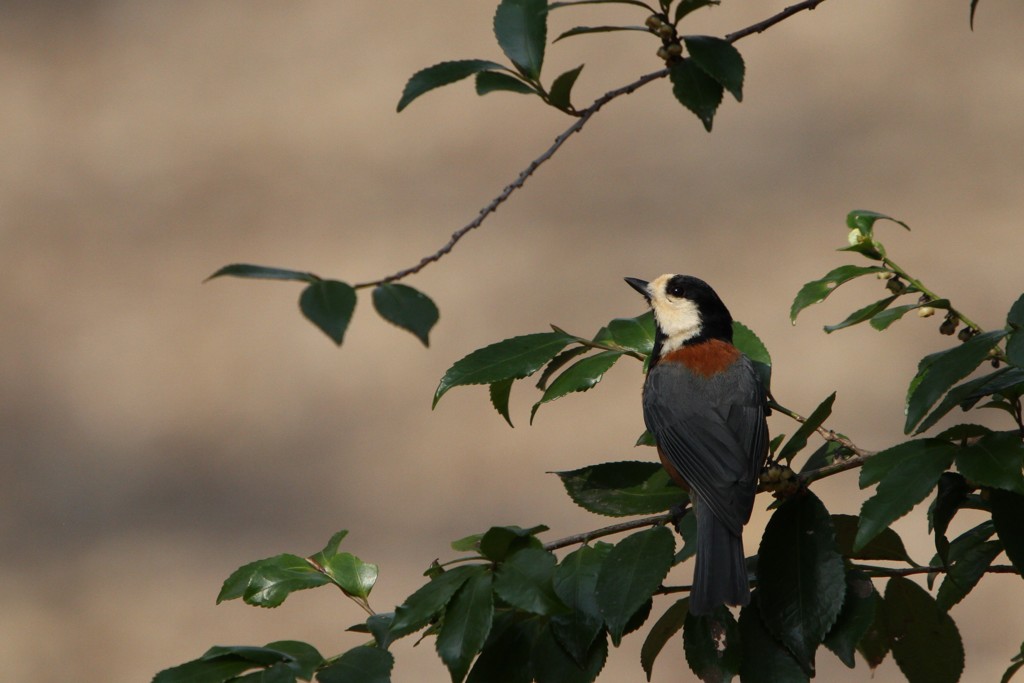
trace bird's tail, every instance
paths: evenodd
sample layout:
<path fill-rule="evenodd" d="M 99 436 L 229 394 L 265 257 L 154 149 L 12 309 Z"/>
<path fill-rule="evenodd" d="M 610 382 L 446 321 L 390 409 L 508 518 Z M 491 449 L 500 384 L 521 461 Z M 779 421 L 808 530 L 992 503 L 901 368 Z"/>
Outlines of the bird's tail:
<path fill-rule="evenodd" d="M 705 506 L 697 515 L 697 547 L 693 585 L 690 596 L 689 611 L 697 615 L 707 614 L 721 604 L 736 605 L 747 605 L 750 600 L 749 585 L 741 537 L 732 532 Z"/>

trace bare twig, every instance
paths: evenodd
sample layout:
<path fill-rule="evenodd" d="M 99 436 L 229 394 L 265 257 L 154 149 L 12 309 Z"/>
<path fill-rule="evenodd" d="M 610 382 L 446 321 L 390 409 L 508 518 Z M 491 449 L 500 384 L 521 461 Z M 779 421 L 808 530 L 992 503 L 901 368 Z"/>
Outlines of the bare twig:
<path fill-rule="evenodd" d="M 595 539 L 647 526 L 663 525 L 673 520 L 674 514 L 670 512 L 657 515 L 636 519 L 608 526 L 591 531 L 577 534 L 553 541 L 544 545 L 545 550 L 554 550 L 571 545 L 587 543 Z"/>
<path fill-rule="evenodd" d="M 371 287 L 400 280 L 414 274 L 448 254 L 460 240 L 483 223 L 512 193 L 521 188 L 537 169 L 541 165 L 551 158 L 570 137 L 581 130 L 590 118 L 611 101 L 621 96 L 630 94 L 647 84 L 665 77 L 669 74 L 669 69 L 665 68 L 647 74 L 627 85 L 608 92 L 598 98 L 588 107 L 575 113 L 577 120 L 559 136 L 547 150 L 528 165 L 511 184 L 507 185 L 491 202 L 482 208 L 474 219 L 453 233 L 448 241 L 434 253 L 424 257 L 417 264 L 380 279 L 354 285 L 356 289 Z M 787 8 L 767 19 L 725 36 L 725 40 L 732 43 L 752 34 L 760 33 L 801 11 L 814 9 L 825 0 L 804 0 Z"/>

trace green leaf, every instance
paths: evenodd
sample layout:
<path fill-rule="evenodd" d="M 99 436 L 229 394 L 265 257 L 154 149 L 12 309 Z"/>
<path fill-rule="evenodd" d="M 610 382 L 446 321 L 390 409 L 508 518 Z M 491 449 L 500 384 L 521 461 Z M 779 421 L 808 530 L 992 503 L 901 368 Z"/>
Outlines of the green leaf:
<path fill-rule="evenodd" d="M 414 74 L 407 83 L 396 110 L 400 112 L 418 97 L 431 90 L 463 79 L 479 72 L 493 70 L 507 70 L 505 66 L 489 60 L 472 59 L 468 60 L 447 61 L 437 64 L 422 70 Z"/>
<path fill-rule="evenodd" d="M 604 25 L 600 26 L 577 26 L 562 33 L 552 42 L 554 43 L 566 38 L 581 35 L 625 31 L 636 31 L 646 33 L 650 33 L 649 29 L 643 26 L 629 26 Z"/>
<path fill-rule="evenodd" d="M 673 566 L 682 563 L 696 555 L 697 537 L 697 524 L 696 515 L 690 511 L 679 520 L 677 526 L 677 530 L 683 541 L 683 546 L 674 557 Z"/>
<path fill-rule="evenodd" d="M 550 623 L 549 627 L 542 630 L 534 644 L 531 661 L 536 683 L 590 683 L 594 681 L 603 668 L 608 654 L 607 639 L 603 637 L 595 640 L 582 665 L 569 656 L 557 641 Z"/>
<path fill-rule="evenodd" d="M 348 534 L 348 530 L 341 530 L 332 535 L 332 536 L 322 550 L 317 553 L 310 558 L 319 565 L 323 566 L 327 559 L 337 553 L 341 542 Z"/>
<path fill-rule="evenodd" d="M 976 484 L 1024 494 L 1024 446 L 1018 433 L 1014 432 L 1002 432 L 985 435 L 972 444 L 960 449 L 956 457 L 957 469 L 969 480 Z"/>
<path fill-rule="evenodd" d="M 388 648 L 393 640 L 391 629 L 395 615 L 394 611 L 384 613 L 376 613 L 369 616 L 365 622 L 366 630 L 373 635 L 377 646 L 384 649 Z M 354 626 L 348 630 L 355 630 Z"/>
<path fill-rule="evenodd" d="M 874 588 L 870 578 L 861 571 L 852 569 L 846 573 L 846 591 L 841 612 L 835 624 L 824 639 L 823 644 L 830 650 L 849 668 L 855 668 L 854 654 L 857 645 L 874 622 L 879 597 Z"/>
<path fill-rule="evenodd" d="M 969 25 L 972 31 L 975 13 L 979 0 L 971 0 L 970 9 Z M 1004 677 L 1004 683 L 1006 679 Z"/>
<path fill-rule="evenodd" d="M 528 612 L 541 615 L 551 615 L 566 612 L 566 607 L 557 596 L 553 587 L 553 579 L 557 560 L 552 553 L 541 548 L 527 548 L 514 553 L 498 567 L 494 588 L 495 592 L 507 603 Z"/>
<path fill-rule="evenodd" d="M 548 363 L 535 385 L 539 390 L 545 390 L 550 379 L 555 373 L 569 363 L 570 361 L 579 356 L 590 352 L 592 348 L 585 346 L 574 346 L 559 353 Z"/>
<path fill-rule="evenodd" d="M 379 569 L 377 565 L 365 562 L 350 553 L 344 552 L 330 556 L 322 566 L 326 574 L 347 594 L 358 598 L 367 599 L 376 581 Z"/>
<path fill-rule="evenodd" d="M 860 522 L 853 548 L 858 551 L 896 520 L 908 512 L 928 495 L 938 482 L 940 475 L 950 467 L 957 449 L 944 440 L 924 439 L 904 443 L 882 451 L 866 462 L 861 472 L 861 489 L 881 479 L 874 495 L 862 504 L 860 516 Z M 878 474 L 884 471 L 884 479 Z"/>
<path fill-rule="evenodd" d="M 664 511 L 686 501 L 686 495 L 670 478 L 660 463 L 633 461 L 625 461 L 599 464 L 564 472 L 556 472 L 574 502 L 588 511 L 607 516 L 623 516 L 652 514 Z"/>
<path fill-rule="evenodd" d="M 948 614 L 939 608 L 927 592 L 911 580 L 901 577 L 894 577 L 889 580 L 885 593 L 885 608 L 886 626 L 892 640 L 892 653 L 899 667 L 910 683 L 956 683 L 960 678 L 964 664 L 964 653 L 961 638 L 955 624 Z"/>
<path fill-rule="evenodd" d="M 480 537 L 479 550 L 482 555 L 492 561 L 497 562 L 505 560 L 508 556 L 525 548 L 539 548 L 543 546 L 536 537 L 536 534 L 547 531 L 548 527 L 541 525 L 525 529 L 514 525 L 492 527 Z"/>
<path fill-rule="evenodd" d="M 857 644 L 856 649 L 862 656 L 873 671 L 884 661 L 891 647 L 891 640 L 886 625 L 884 597 L 876 592 L 876 605 L 874 619 L 869 627 Z"/>
<path fill-rule="evenodd" d="M 1002 545 L 998 540 L 986 541 L 983 536 L 968 532 L 959 537 L 967 539 L 965 543 L 951 544 L 949 559 L 949 568 L 936 595 L 936 603 L 940 609 L 947 611 L 966 597 L 977 584 L 993 561 L 1003 550 Z"/>
<path fill-rule="evenodd" d="M 742 101 L 742 90 L 745 68 L 743 59 L 739 52 L 730 42 L 716 37 L 700 35 L 683 36 L 688 53 L 695 64 L 734 96 L 737 101 Z"/>
<path fill-rule="evenodd" d="M 938 481 L 936 498 L 929 510 L 929 526 L 934 530 L 936 551 L 938 555 L 944 563 L 948 561 L 949 543 L 945 535 L 949 525 L 956 513 L 967 499 L 969 488 L 965 478 L 960 474 L 953 472 L 943 472 Z"/>
<path fill-rule="evenodd" d="M 221 268 L 206 278 L 205 282 L 223 276 L 229 276 L 243 278 L 300 281 L 312 283 L 320 281 L 319 277 L 311 273 L 285 269 L 248 264 L 231 264 Z"/>
<path fill-rule="evenodd" d="M 737 321 L 733 321 L 732 327 L 733 335 L 733 344 L 753 362 L 760 380 L 765 389 L 770 389 L 772 359 L 766 347 L 759 337 L 748 327 Z"/>
<path fill-rule="evenodd" d="M 311 645 L 297 641 L 275 641 L 263 647 L 243 646 L 216 646 L 209 649 L 202 657 L 187 663 L 161 671 L 153 678 L 153 683 L 219 683 L 230 680 L 243 680 L 234 677 L 254 668 L 261 670 L 243 679 L 269 681 L 294 681 L 297 676 L 307 681 L 311 678 L 315 669 L 324 659 Z"/>
<path fill-rule="evenodd" d="M 890 528 L 886 528 L 859 550 L 854 551 L 854 543 L 859 519 L 856 515 L 833 514 L 831 518 L 836 537 L 837 546 L 841 555 L 847 559 L 904 561 L 912 565 L 916 565 L 909 556 L 902 540 L 896 531 Z"/>
<path fill-rule="evenodd" d="M 696 10 L 708 6 L 714 6 L 720 4 L 720 0 L 679 0 L 675 13 L 675 23 L 677 24 L 683 17 Z"/>
<path fill-rule="evenodd" d="M 775 639 L 766 628 L 762 618 L 763 610 L 759 603 L 759 591 L 752 592 L 750 604 L 742 608 L 738 622 L 740 638 L 743 650 L 743 657 L 740 667 L 740 678 L 743 683 L 809 683 L 809 678 L 792 654 Z"/>
<path fill-rule="evenodd" d="M 798 315 L 803 309 L 823 301 L 839 286 L 853 279 L 872 273 L 881 272 L 886 269 L 876 266 L 863 266 L 845 265 L 834 269 L 820 279 L 806 283 L 797 294 L 791 307 L 790 316 L 791 320 L 794 324 Z"/>
<path fill-rule="evenodd" d="M 439 318 L 439 312 L 433 301 L 420 291 L 402 284 L 385 284 L 374 288 L 372 296 L 374 306 L 381 317 L 395 325 L 410 332 L 418 338 L 425 346 L 429 347 L 429 333 Z"/>
<path fill-rule="evenodd" d="M 1021 295 L 1010 309 L 1007 319 L 1007 328 L 1012 331 L 1006 345 L 1006 353 L 1008 361 L 1019 368 L 1024 368 L 1024 295 Z"/>
<path fill-rule="evenodd" d="M 868 237 L 873 236 L 873 228 L 875 223 L 879 220 L 886 220 L 894 222 L 908 230 L 910 230 L 909 226 L 904 222 L 887 215 L 873 211 L 867 210 L 854 210 L 848 213 L 846 221 L 849 228 L 856 229 L 864 235 Z"/>
<path fill-rule="evenodd" d="M 600 543 L 594 546 L 584 545 L 565 557 L 555 570 L 553 581 L 553 588 L 558 598 L 568 607 L 570 611 L 552 616 L 550 622 L 553 635 L 570 656 L 582 667 L 588 661 L 594 641 L 605 625 L 599 609 L 595 592 L 599 573 L 603 561 L 611 549 L 611 545 Z"/>
<path fill-rule="evenodd" d="M 242 598 L 245 603 L 261 607 L 278 607 L 291 592 L 318 587 L 330 582 L 326 576 L 315 569 L 306 559 L 290 554 L 283 554 L 249 563 L 239 568 L 226 579 L 217 598 L 217 603 L 227 600 Z"/>
<path fill-rule="evenodd" d="M 838 617 L 846 590 L 843 560 L 838 550 L 830 516 L 826 508 L 814 494 L 808 491 L 785 502 L 775 511 L 765 530 L 759 550 L 757 571 L 762 620 L 767 630 L 790 651 L 808 675 L 813 674 L 815 651 Z"/>
<path fill-rule="evenodd" d="M 653 312 L 649 310 L 642 315 L 632 318 L 616 318 L 600 329 L 593 341 L 600 344 L 617 347 L 625 351 L 633 351 L 645 356 L 649 355 L 653 349 L 655 334 Z"/>
<path fill-rule="evenodd" d="M 391 683 L 391 673 L 394 663 L 393 655 L 385 650 L 370 646 L 363 645 L 351 649 L 343 654 L 328 666 L 320 670 L 317 675 L 317 683 Z"/>
<path fill-rule="evenodd" d="M 535 87 L 513 74 L 493 71 L 484 71 L 477 73 L 475 81 L 475 88 L 478 95 L 482 96 L 494 92 L 510 92 L 520 94 L 537 95 L 538 92 Z"/>
<path fill-rule="evenodd" d="M 401 638 L 420 629 L 432 620 L 448 603 L 457 590 L 472 577 L 486 570 L 485 565 L 463 565 L 441 573 L 408 597 L 403 604 L 397 607 L 390 631 L 393 639 Z"/>
<path fill-rule="evenodd" d="M 836 392 L 833 393 L 823 400 L 800 426 L 779 453 L 778 458 L 786 460 L 787 464 L 791 463 L 793 457 L 805 447 L 808 439 L 824 422 L 831 414 Z"/>
<path fill-rule="evenodd" d="M 981 398 L 1003 390 L 1020 382 L 1024 382 L 1024 370 L 1007 367 L 1003 367 L 992 373 L 964 382 L 949 390 L 935 409 L 921 423 L 917 428 L 916 433 L 920 433 L 928 429 L 958 405 L 965 410 L 974 406 Z"/>
<path fill-rule="evenodd" d="M 438 654 L 449 670 L 453 683 L 461 683 L 468 673 L 472 660 L 482 648 L 490 631 L 494 610 L 491 572 L 478 572 L 471 577 L 460 587 L 446 607 L 443 622 L 436 641 L 436 647 Z"/>
<path fill-rule="evenodd" d="M 1020 572 L 1024 574 L 1024 496 L 1012 492 L 994 489 L 990 493 L 990 501 L 992 509 L 992 518 L 997 534 L 1004 547 L 1007 557 Z"/>
<path fill-rule="evenodd" d="M 570 393 L 584 392 L 590 389 L 600 382 L 605 372 L 612 367 L 623 354 L 617 351 L 604 351 L 577 361 L 555 379 L 548 387 L 539 401 L 535 403 L 531 411 L 531 424 L 537 411 L 542 404 L 558 399 Z"/>
<path fill-rule="evenodd" d="M 563 73 L 554 80 L 549 92 L 549 97 L 552 104 L 563 111 L 572 111 L 573 109 L 571 102 L 571 93 L 575 83 L 584 66 L 583 64 L 573 69 L 569 70 Z"/>
<path fill-rule="evenodd" d="M 508 378 L 489 384 L 489 394 L 492 405 L 497 411 L 506 421 L 510 427 L 514 427 L 510 417 L 509 406 L 510 394 L 515 378 Z"/>
<path fill-rule="evenodd" d="M 547 0 L 501 0 L 494 17 L 494 32 L 500 47 L 508 58 L 525 77 L 536 80 L 540 77 L 544 56 L 547 28 Z"/>
<path fill-rule="evenodd" d="M 978 335 L 957 347 L 928 355 L 919 362 L 918 372 L 912 381 L 908 390 L 905 433 L 910 433 L 917 424 L 922 420 L 929 409 L 956 383 L 975 370 L 988 356 L 989 352 L 999 341 L 1006 334 L 1005 330 L 996 330 Z"/>
<path fill-rule="evenodd" d="M 910 304 L 889 309 L 879 313 L 870 319 L 870 325 L 875 329 L 881 331 L 886 329 L 909 312 L 925 306 L 940 309 L 948 309 L 949 305 L 948 300 L 940 299 L 927 302 Z"/>
<path fill-rule="evenodd" d="M 533 678 L 528 664 L 533 646 L 541 624 L 539 619 L 521 620 L 518 614 L 511 610 L 497 611 L 488 641 L 473 666 L 467 679 L 467 683 L 532 683 Z"/>
<path fill-rule="evenodd" d="M 686 614 L 683 641 L 686 660 L 691 670 L 703 681 L 714 681 L 720 683 L 726 683 L 738 674 L 742 659 L 742 655 L 738 624 L 725 606 L 718 606 L 711 614 L 699 616 L 692 614 Z"/>
<path fill-rule="evenodd" d="M 609 630 L 613 644 L 618 645 L 630 619 L 651 596 L 661 583 L 671 567 L 675 545 L 672 531 L 660 526 L 630 535 L 615 545 L 604 562 L 597 582 L 596 591 L 598 604 Z"/>
<path fill-rule="evenodd" d="M 647 681 L 651 679 L 654 662 L 670 639 L 683 628 L 683 624 L 687 621 L 689 598 L 683 598 L 671 605 L 653 625 L 641 648 L 641 664 L 647 676 Z"/>
<path fill-rule="evenodd" d="M 356 303 L 356 292 L 350 285 L 336 280 L 321 280 L 306 287 L 300 295 L 299 305 L 304 316 L 312 322 L 340 346 L 352 317 Z"/>
<path fill-rule="evenodd" d="M 645 3 L 639 0 L 572 0 L 568 1 L 551 2 L 549 6 L 549 10 L 580 5 L 601 4 L 621 4 L 637 6 L 644 8 L 654 13 L 654 9 Z"/>
<path fill-rule="evenodd" d="M 687 58 L 674 63 L 669 68 L 669 76 L 673 86 L 673 93 L 677 100 L 697 116 L 702 122 L 707 132 L 711 131 L 714 117 L 718 107 L 722 102 L 723 86 L 704 71 L 701 67 L 696 65 L 692 58 Z"/>
<path fill-rule="evenodd" d="M 873 318 L 877 314 L 885 310 L 898 296 L 892 296 L 880 300 L 866 306 L 852 313 L 840 323 L 833 325 L 828 325 L 824 326 L 825 333 L 829 333 L 852 326 Z"/>
<path fill-rule="evenodd" d="M 433 402 L 435 407 L 442 396 L 452 387 L 476 384 L 491 384 L 502 380 L 523 378 L 532 374 L 541 368 L 575 338 L 561 332 L 533 334 L 510 338 L 477 350 L 458 361 L 445 373 L 436 390 Z"/>

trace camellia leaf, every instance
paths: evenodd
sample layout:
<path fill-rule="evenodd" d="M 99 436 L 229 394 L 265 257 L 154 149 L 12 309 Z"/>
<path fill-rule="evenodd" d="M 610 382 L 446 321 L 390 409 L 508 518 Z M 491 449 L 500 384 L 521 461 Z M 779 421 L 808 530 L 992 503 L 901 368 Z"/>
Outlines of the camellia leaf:
<path fill-rule="evenodd" d="M 543 62 L 547 31 L 547 0 L 501 0 L 494 17 L 494 32 L 500 47 L 508 58 L 524 76 L 534 80 L 539 79 Z"/>
<path fill-rule="evenodd" d="M 337 553 L 341 542 L 348 534 L 348 530 L 340 530 L 333 535 L 322 550 L 310 558 L 319 565 L 322 566 L 329 558 Z"/>
<path fill-rule="evenodd" d="M 854 654 L 857 645 L 874 622 L 879 598 L 869 577 L 859 570 L 848 570 L 846 577 L 846 592 L 842 609 L 835 624 L 824 639 L 823 644 L 830 650 L 849 668 L 855 668 Z"/>
<path fill-rule="evenodd" d="M 453 683 L 461 683 L 468 672 L 473 659 L 483 647 L 491 627 L 494 610 L 492 585 L 493 579 L 491 572 L 478 572 L 466 581 L 454 595 L 445 609 L 443 622 L 436 641 L 436 649 L 441 659 L 449 669 Z"/>
<path fill-rule="evenodd" d="M 575 338 L 562 332 L 532 334 L 511 338 L 474 351 L 455 363 L 443 376 L 436 390 L 433 402 L 435 407 L 442 396 L 452 387 L 476 384 L 489 384 L 510 378 L 519 379 L 531 375 L 545 365 Z"/>
<path fill-rule="evenodd" d="M 759 604 L 759 591 L 755 590 L 752 594 L 750 604 L 742 608 L 738 622 L 739 630 L 743 651 L 743 659 L 740 666 L 740 678 L 743 683 L 809 683 L 809 678 L 793 656 L 767 629 L 762 619 L 763 611 Z"/>
<path fill-rule="evenodd" d="M 883 272 L 884 268 L 876 266 L 863 266 L 845 265 L 834 269 L 820 279 L 806 283 L 797 294 L 791 307 L 790 316 L 791 320 L 794 324 L 798 315 L 803 309 L 823 301 L 839 286 L 851 280 L 870 273 Z"/>
<path fill-rule="evenodd" d="M 475 87 L 477 94 L 481 96 L 494 92 L 510 92 L 520 94 L 539 94 L 534 86 L 524 81 L 520 78 L 510 73 L 491 71 L 478 72 L 475 81 Z"/>
<path fill-rule="evenodd" d="M 516 525 L 490 527 L 481 537 L 478 548 L 482 555 L 492 561 L 499 562 L 504 560 L 513 553 L 525 548 L 539 548 L 543 546 L 535 535 L 548 530 L 548 526 L 540 525 L 529 528 L 523 528 Z"/>
<path fill-rule="evenodd" d="M 551 2 L 549 6 L 549 10 L 565 7 L 570 7 L 579 5 L 600 4 L 622 4 L 638 6 L 646 9 L 652 12 L 654 11 L 650 6 L 640 0 L 573 0 L 569 1 L 565 1 Z"/>
<path fill-rule="evenodd" d="M 639 316 L 632 318 L 617 318 L 610 321 L 606 326 L 601 328 L 593 340 L 596 343 L 619 348 L 625 351 L 634 351 L 645 356 L 649 355 L 653 349 L 655 334 L 653 312 L 649 310 Z"/>
<path fill-rule="evenodd" d="M 682 37 L 688 52 L 694 63 L 733 95 L 738 102 L 742 100 L 742 90 L 745 68 L 744 61 L 738 50 L 729 42 L 717 37 L 698 35 Z"/>
<path fill-rule="evenodd" d="M 570 656 L 581 666 L 585 666 L 595 640 L 604 628 L 604 621 L 597 603 L 596 586 L 602 563 L 611 549 L 611 545 L 600 543 L 593 546 L 584 545 L 566 556 L 554 571 L 553 584 L 555 594 L 569 608 L 569 612 L 553 615 L 550 620 L 553 635 Z"/>
<path fill-rule="evenodd" d="M 622 516 L 652 514 L 663 511 L 686 501 L 686 493 L 674 484 L 660 463 L 633 461 L 624 461 L 593 465 L 575 470 L 557 473 L 573 501 L 588 511 L 607 516 Z"/>
<path fill-rule="evenodd" d="M 643 26 L 620 26 L 604 25 L 602 26 L 578 26 L 568 30 L 559 35 L 553 42 L 557 42 L 565 38 L 582 35 L 623 31 L 637 31 L 645 33 L 650 33 L 649 29 Z"/>
<path fill-rule="evenodd" d="M 985 540 L 992 535 L 992 528 L 987 524 L 985 530 L 981 533 L 967 532 L 951 543 L 948 559 L 949 568 L 936 595 L 936 603 L 939 608 L 947 611 L 966 597 L 977 584 L 993 561 L 1003 550 L 1001 542 L 997 540 Z"/>
<path fill-rule="evenodd" d="M 765 530 L 759 550 L 757 571 L 762 620 L 767 630 L 790 651 L 808 675 L 813 674 L 815 651 L 838 617 L 846 590 L 843 559 L 839 552 L 828 511 L 815 495 L 808 491 L 785 502 L 775 511 Z"/>
<path fill-rule="evenodd" d="M 210 649 L 200 658 L 159 672 L 153 679 L 153 683 L 219 683 L 230 680 L 236 680 L 235 676 L 251 669 L 258 668 L 263 670 L 256 675 L 273 670 L 280 673 L 280 680 L 294 680 L 298 677 L 309 681 L 316 667 L 324 660 L 313 646 L 299 641 L 276 641 L 263 647 L 243 646 L 216 646 Z"/>
<path fill-rule="evenodd" d="M 597 677 L 604 666 L 608 652 L 606 636 L 596 639 L 582 664 L 573 659 L 559 643 L 553 633 L 553 628 L 551 624 L 546 628 L 542 629 L 534 645 L 530 660 L 536 683 L 592 683 Z"/>
<path fill-rule="evenodd" d="M 248 264 L 232 264 L 223 267 L 207 277 L 205 281 L 224 276 L 229 276 L 243 278 L 300 281 L 312 283 L 320 281 L 319 277 L 311 273 L 292 270 Z"/>
<path fill-rule="evenodd" d="M 231 574 L 225 581 L 217 598 L 217 603 L 227 600 L 241 598 L 247 604 L 262 607 L 277 607 L 294 591 L 314 588 L 330 583 L 328 577 L 318 571 L 304 558 L 291 554 L 282 554 L 244 565 Z"/>
<path fill-rule="evenodd" d="M 565 612 L 567 608 L 559 599 L 554 591 L 553 580 L 557 560 L 551 552 L 540 548 L 527 548 L 514 553 L 499 566 L 494 586 L 495 592 L 506 602 L 522 610 L 541 615 L 551 615 Z"/>
<path fill-rule="evenodd" d="M 946 612 L 940 609 L 930 595 L 913 581 L 903 577 L 894 577 L 889 580 L 885 593 L 885 608 L 886 626 L 892 641 L 893 656 L 909 683 L 956 683 L 960 678 L 964 664 L 964 652 L 960 635 L 953 621 Z"/>
<path fill-rule="evenodd" d="M 919 362 L 918 372 L 910 384 L 907 397 L 907 415 L 905 425 L 905 433 L 910 433 L 923 418 L 929 409 L 956 383 L 972 372 L 988 357 L 988 353 L 1006 334 L 1006 330 L 996 330 L 975 336 L 957 347 L 928 355 Z"/>
<path fill-rule="evenodd" d="M 467 77 L 483 71 L 497 70 L 502 71 L 508 69 L 504 66 L 490 60 L 470 59 L 443 62 L 424 69 L 414 74 L 407 83 L 396 110 L 400 112 L 414 100 L 428 91 L 463 79 Z"/>
<path fill-rule="evenodd" d="M 900 536 L 892 528 L 887 528 L 882 531 L 863 547 L 855 551 L 854 544 L 859 519 L 856 515 L 833 514 L 831 518 L 836 537 L 837 546 L 841 555 L 847 559 L 904 561 L 912 565 L 916 565 L 910 557 Z"/>
<path fill-rule="evenodd" d="M 1001 432 L 986 435 L 960 450 L 956 457 L 957 469 L 969 480 L 977 484 L 1010 491 L 1024 495 L 1024 447 L 1018 432 Z"/>
<path fill-rule="evenodd" d="M 364 599 L 368 597 L 376 581 L 379 569 L 377 565 L 365 562 L 350 553 L 344 552 L 333 555 L 322 565 L 325 573 L 348 595 Z"/>
<path fill-rule="evenodd" d="M 641 648 L 641 664 L 647 676 L 647 680 L 650 681 L 655 660 L 669 640 L 682 629 L 685 622 L 687 622 L 689 598 L 684 598 L 679 600 L 667 609 L 652 627 Z"/>
<path fill-rule="evenodd" d="M 420 291 L 402 284 L 385 284 L 374 288 L 372 297 L 374 306 L 381 317 L 395 325 L 410 332 L 418 338 L 425 346 L 429 346 L 429 333 L 439 318 L 439 312 L 433 301 Z"/>
<path fill-rule="evenodd" d="M 669 76 L 673 86 L 673 93 L 677 100 L 697 116 L 702 122 L 707 132 L 711 131 L 714 117 L 718 107 L 722 102 L 723 86 L 708 74 L 690 58 L 673 63 L 669 68 Z"/>
<path fill-rule="evenodd" d="M 932 412 L 918 425 L 915 433 L 920 433 L 928 429 L 958 405 L 966 410 L 973 406 L 979 399 L 1006 388 L 1008 383 L 1012 385 L 1018 382 L 1024 382 L 1024 371 L 1015 368 L 1003 367 L 989 374 L 964 382 L 949 390 Z"/>
<path fill-rule="evenodd" d="M 992 519 L 998 536 L 1004 547 L 1007 557 L 1020 572 L 1024 573 L 1024 496 L 1012 492 L 995 489 L 990 492 L 990 501 L 992 508 Z"/>
<path fill-rule="evenodd" d="M 667 528 L 659 526 L 630 535 L 614 546 L 603 563 L 596 587 L 597 602 L 608 628 L 613 644 L 618 644 L 631 618 L 649 599 L 671 568 L 675 545 L 673 535 Z"/>
<path fill-rule="evenodd" d="M 350 649 L 317 673 L 317 683 L 391 683 L 391 673 L 394 663 L 393 655 L 385 650 L 370 646 L 363 645 Z"/>
<path fill-rule="evenodd" d="M 549 381 L 553 375 L 574 359 L 591 351 L 592 348 L 580 345 L 572 347 L 563 351 L 558 354 L 547 364 L 536 383 L 536 387 L 542 390 L 546 390 Z"/>
<path fill-rule="evenodd" d="M 299 302 L 303 315 L 312 322 L 340 346 L 352 317 L 356 303 L 356 292 L 350 285 L 336 280 L 321 280 L 306 287 L 301 294 Z"/>
<path fill-rule="evenodd" d="M 866 306 L 852 313 L 840 323 L 833 325 L 828 325 L 824 326 L 824 332 L 829 333 L 855 325 L 871 319 L 879 313 L 885 310 L 898 296 L 892 296 L 880 300 Z"/>
<path fill-rule="evenodd" d="M 875 611 L 873 621 L 856 645 L 856 651 L 859 652 L 873 671 L 884 661 L 890 650 L 891 640 L 887 629 L 884 608 L 884 599 L 882 595 L 876 592 Z"/>
<path fill-rule="evenodd" d="M 675 13 L 675 19 L 676 25 L 684 17 L 688 14 L 703 7 L 718 5 L 721 0 L 679 0 Z"/>
<path fill-rule="evenodd" d="M 407 598 L 403 604 L 397 607 L 391 627 L 391 639 L 396 639 L 417 631 L 428 623 L 443 610 L 457 590 L 472 577 L 486 570 L 485 565 L 464 565 L 453 568 L 438 575 Z"/>
<path fill-rule="evenodd" d="M 739 672 L 742 659 L 742 655 L 738 624 L 725 606 L 718 606 L 711 614 L 698 616 L 691 613 L 686 615 L 683 639 L 686 661 L 693 672 L 703 681 L 728 682 Z"/>
<path fill-rule="evenodd" d="M 894 222 L 903 227 L 909 231 L 910 227 L 904 222 L 887 215 L 878 212 L 867 210 L 853 210 L 848 213 L 846 220 L 848 228 L 857 230 L 867 237 L 872 237 L 874 224 L 880 220 L 885 220 Z"/>
<path fill-rule="evenodd" d="M 733 321 L 732 327 L 733 335 L 733 344 L 743 353 L 751 359 L 757 372 L 762 384 L 766 390 L 770 390 L 771 382 L 771 372 L 772 360 L 767 348 L 758 336 L 747 326 L 737 321 Z"/>
<path fill-rule="evenodd" d="M 532 683 L 533 679 L 528 664 L 533 647 L 542 623 L 537 619 L 522 620 L 513 610 L 498 610 L 495 614 L 489 638 L 469 673 L 466 683 Z"/>
<path fill-rule="evenodd" d="M 604 351 L 577 361 L 551 382 L 541 398 L 533 407 L 531 411 L 531 423 L 537 411 L 542 404 L 555 400 L 571 393 L 587 391 L 601 381 L 605 372 L 613 366 L 623 354 L 617 351 Z"/>
<path fill-rule="evenodd" d="M 510 417 L 509 406 L 510 394 L 515 378 L 507 378 L 490 384 L 489 389 L 489 394 L 492 405 L 506 421 L 510 427 L 514 427 Z"/>
<path fill-rule="evenodd" d="M 936 439 L 924 439 L 906 442 L 882 451 L 866 462 L 860 473 L 860 486 L 865 488 L 876 481 L 880 482 L 873 497 L 865 501 L 861 507 L 860 520 L 853 547 L 854 552 L 859 551 L 894 521 L 908 512 L 928 495 L 936 485 L 942 473 L 950 468 L 957 449 L 948 442 Z"/>
<path fill-rule="evenodd" d="M 949 542 L 945 535 L 950 522 L 967 499 L 970 488 L 966 480 L 961 474 L 953 472 L 943 472 L 938 481 L 936 498 L 929 510 L 929 525 L 934 532 L 936 551 L 943 563 L 948 562 Z"/>
<path fill-rule="evenodd" d="M 881 331 L 886 329 L 910 311 L 919 309 L 926 306 L 931 308 L 942 309 L 948 309 L 949 305 L 948 300 L 940 299 L 927 302 L 911 304 L 888 309 L 879 313 L 871 318 L 870 325 L 875 329 Z"/>
<path fill-rule="evenodd" d="M 823 400 L 797 430 L 781 450 L 777 457 L 786 460 L 787 464 L 791 462 L 793 457 L 805 447 L 808 439 L 822 424 L 831 414 L 836 392 L 833 393 Z"/>
<path fill-rule="evenodd" d="M 1024 295 L 1021 295 L 1011 308 L 1007 318 L 1007 326 L 1011 333 L 1006 345 L 1006 353 L 1008 361 L 1019 368 L 1024 368 Z"/>
<path fill-rule="evenodd" d="M 554 80 L 549 92 L 549 97 L 552 104 L 563 111 L 572 111 L 571 96 L 572 89 L 584 65 L 580 65 L 574 69 L 564 72 Z"/>

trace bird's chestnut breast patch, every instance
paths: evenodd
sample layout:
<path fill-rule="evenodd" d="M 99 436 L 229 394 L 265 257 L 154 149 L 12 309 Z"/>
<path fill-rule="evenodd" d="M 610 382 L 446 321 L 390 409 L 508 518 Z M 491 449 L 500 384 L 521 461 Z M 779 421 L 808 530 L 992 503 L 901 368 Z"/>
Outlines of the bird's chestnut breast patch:
<path fill-rule="evenodd" d="M 661 358 L 660 362 L 672 362 L 681 363 L 694 372 L 708 377 L 723 371 L 732 365 L 740 357 L 740 351 L 730 343 L 717 339 L 712 339 L 701 343 L 683 346 L 666 354 Z"/>

